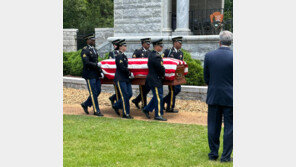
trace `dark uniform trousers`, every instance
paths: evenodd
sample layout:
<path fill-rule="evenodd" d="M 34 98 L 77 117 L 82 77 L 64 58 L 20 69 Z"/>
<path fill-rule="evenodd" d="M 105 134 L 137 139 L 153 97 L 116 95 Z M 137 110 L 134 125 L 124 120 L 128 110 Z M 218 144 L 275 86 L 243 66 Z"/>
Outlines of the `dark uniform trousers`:
<path fill-rule="evenodd" d="M 176 97 L 181 91 L 181 85 L 177 85 L 173 86 L 174 85 L 169 85 L 168 87 L 169 91 L 168 95 L 164 97 L 164 103 L 167 103 L 167 110 L 170 109 L 174 109 L 175 105 L 175 101 Z"/>
<path fill-rule="evenodd" d="M 167 110 L 172 109 L 174 109 L 175 105 L 175 101 L 176 97 L 181 91 L 181 85 L 176 85 L 174 86 L 168 86 L 169 91 L 168 95 L 164 97 L 164 103 L 167 103 Z M 170 49 L 166 49 L 164 52 L 163 56 L 165 57 L 172 58 L 176 59 L 181 60 L 183 61 L 184 57 L 183 56 L 183 52 L 180 50 L 176 51 L 173 47 Z"/>
<path fill-rule="evenodd" d="M 223 146 L 223 152 L 221 157 L 221 161 L 229 161 L 233 148 L 233 107 L 228 106 L 214 105 L 208 105 L 208 135 L 209 147 L 211 151 L 208 155 L 210 159 L 217 159 L 218 157 L 218 153 L 220 141 L 219 142 L 221 129 L 222 121 L 222 114 L 224 118 L 224 132 L 223 141 L 224 139 Z"/>
<path fill-rule="evenodd" d="M 153 93 L 153 97 L 149 103 L 145 108 L 144 106 L 144 110 L 152 112 L 154 109 L 155 111 L 155 117 L 158 117 L 163 115 L 163 87 L 151 87 L 152 93 Z"/>
<path fill-rule="evenodd" d="M 147 94 L 149 93 L 150 89 L 150 88 L 145 82 L 145 85 L 139 85 L 139 88 L 140 94 L 133 100 L 137 103 L 142 102 L 142 106 L 145 107 L 147 104 Z M 152 52 L 149 50 L 145 50 L 142 46 L 140 49 L 136 49 L 135 52 L 134 52 L 132 57 L 135 58 L 148 58 L 148 55 Z"/>
<path fill-rule="evenodd" d="M 129 101 L 132 96 L 132 90 L 131 83 L 129 82 L 122 82 L 118 81 L 115 83 L 119 91 L 119 93 L 121 97 L 118 101 L 114 104 L 116 108 L 123 109 L 123 113 L 126 115 L 129 115 L 130 113 L 130 106 Z"/>
<path fill-rule="evenodd" d="M 115 94 L 114 94 L 109 98 L 113 101 L 117 101 L 116 102 L 121 98 L 119 92 L 118 88 L 116 84 L 113 84 L 115 92 Z"/>
<path fill-rule="evenodd" d="M 88 106 L 89 107 L 93 106 L 94 113 L 95 112 L 100 112 L 98 101 L 98 97 L 101 92 L 101 82 L 99 78 L 95 79 L 86 79 L 87 87 L 89 91 L 90 96 L 87 99 L 84 103 L 84 105 Z"/>
<path fill-rule="evenodd" d="M 142 102 L 142 106 L 145 107 L 147 104 L 147 94 L 149 93 L 150 89 L 148 85 L 146 84 L 144 85 L 139 85 L 140 94 L 133 100 L 137 103 L 141 102 L 140 101 Z"/>

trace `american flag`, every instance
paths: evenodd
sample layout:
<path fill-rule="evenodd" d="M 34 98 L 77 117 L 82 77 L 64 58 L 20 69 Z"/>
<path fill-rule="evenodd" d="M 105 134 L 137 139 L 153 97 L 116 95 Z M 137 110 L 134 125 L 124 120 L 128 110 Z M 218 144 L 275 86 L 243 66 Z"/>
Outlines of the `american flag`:
<path fill-rule="evenodd" d="M 148 67 L 147 62 L 148 64 L 148 58 L 129 58 L 128 61 L 128 68 L 134 75 L 136 78 L 137 76 L 146 77 L 148 74 Z M 175 78 L 175 73 L 178 65 L 185 65 L 184 74 L 185 76 L 188 72 L 188 65 L 183 61 L 177 59 L 169 58 L 163 58 L 163 64 L 165 68 L 165 80 L 174 80 Z M 114 79 L 115 74 L 116 70 L 116 66 L 115 59 L 109 59 L 99 62 L 101 63 L 101 67 L 104 74 L 108 79 Z"/>

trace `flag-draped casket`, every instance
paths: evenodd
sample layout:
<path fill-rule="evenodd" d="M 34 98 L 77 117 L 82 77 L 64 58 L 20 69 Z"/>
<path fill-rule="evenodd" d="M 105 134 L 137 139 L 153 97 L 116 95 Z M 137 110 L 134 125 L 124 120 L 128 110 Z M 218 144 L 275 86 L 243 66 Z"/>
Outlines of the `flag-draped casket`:
<path fill-rule="evenodd" d="M 169 58 L 163 58 L 163 64 L 165 68 L 165 79 L 163 83 L 165 85 L 175 85 L 184 84 L 186 83 L 185 76 L 188 72 L 188 65 L 183 61 L 175 59 Z M 131 58 L 129 59 L 128 60 L 128 69 L 133 73 L 135 77 L 132 81 L 132 84 L 137 85 L 144 85 L 145 83 L 145 79 L 148 74 L 148 58 Z M 102 84 L 112 84 L 115 75 L 116 69 L 116 64 L 114 59 L 107 59 L 107 60 L 100 61 L 102 70 L 105 76 L 102 80 Z"/>

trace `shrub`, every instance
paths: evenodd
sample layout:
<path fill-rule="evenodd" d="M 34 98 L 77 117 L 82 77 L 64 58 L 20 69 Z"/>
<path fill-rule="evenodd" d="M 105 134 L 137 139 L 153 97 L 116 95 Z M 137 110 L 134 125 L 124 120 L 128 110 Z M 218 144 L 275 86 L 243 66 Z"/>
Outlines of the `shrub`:
<path fill-rule="evenodd" d="M 83 50 L 79 50 L 75 52 L 63 52 L 63 75 L 82 76 L 83 62 L 82 64 L 81 55 L 81 51 Z M 99 57 L 98 60 L 99 61 L 103 61 L 101 60 L 107 59 L 109 53 L 106 53 L 104 58 Z"/>
<path fill-rule="evenodd" d="M 186 85 L 197 85 L 201 86 L 206 84 L 205 83 L 203 77 L 203 68 L 200 60 L 193 59 L 190 54 L 190 53 L 183 49 L 182 50 L 184 54 L 184 60 L 188 65 L 188 74 L 185 76 L 186 80 Z"/>
<path fill-rule="evenodd" d="M 83 66 L 80 54 L 81 54 L 81 50 L 77 50 L 79 51 L 73 52 L 63 53 L 63 70 L 63 74 L 66 75 L 81 76 L 82 74 L 82 68 Z"/>

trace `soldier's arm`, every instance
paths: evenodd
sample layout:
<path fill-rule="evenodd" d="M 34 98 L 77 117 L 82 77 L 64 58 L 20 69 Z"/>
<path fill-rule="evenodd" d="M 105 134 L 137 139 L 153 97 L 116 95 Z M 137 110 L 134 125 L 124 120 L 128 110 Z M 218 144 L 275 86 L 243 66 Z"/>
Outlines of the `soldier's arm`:
<path fill-rule="evenodd" d="M 166 49 L 164 52 L 164 57 L 168 57 L 169 49 Z"/>
<path fill-rule="evenodd" d="M 114 57 L 113 52 L 109 52 L 108 59 L 113 59 Z"/>
<path fill-rule="evenodd" d="M 83 49 L 81 53 L 82 60 L 84 65 L 87 67 L 95 69 L 97 68 L 97 64 L 93 62 L 89 61 L 88 51 L 87 51 Z"/>
<path fill-rule="evenodd" d="M 157 56 L 155 59 L 155 63 L 154 63 L 158 73 L 158 75 L 162 77 L 163 79 L 165 75 L 165 69 L 163 65 L 163 61 L 161 57 Z"/>
<path fill-rule="evenodd" d="M 116 68 L 120 69 L 122 71 L 128 74 L 130 74 L 130 72 L 127 67 L 124 66 L 123 60 L 123 56 L 120 54 L 116 56 L 116 65 L 117 67 Z"/>
<path fill-rule="evenodd" d="M 132 58 L 138 58 L 139 57 L 139 53 L 137 49 L 136 49 L 133 54 Z"/>

